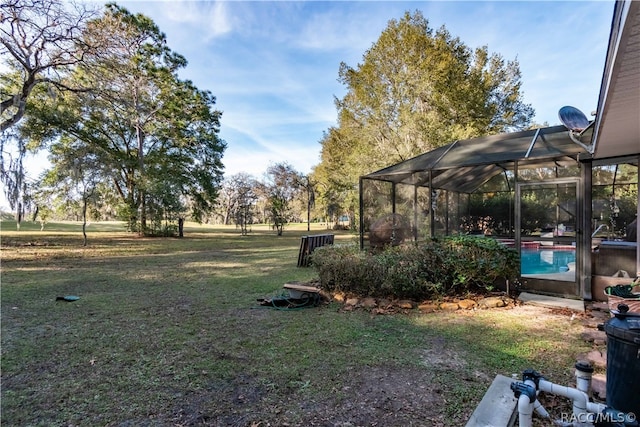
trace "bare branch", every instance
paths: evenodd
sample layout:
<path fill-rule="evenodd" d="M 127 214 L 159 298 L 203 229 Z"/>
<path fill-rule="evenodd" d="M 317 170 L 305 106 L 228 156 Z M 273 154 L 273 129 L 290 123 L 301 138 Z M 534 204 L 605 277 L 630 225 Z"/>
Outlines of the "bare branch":
<path fill-rule="evenodd" d="M 3 132 L 20 121 L 25 113 L 26 103 L 35 86 L 44 82 L 55 82 L 56 87 L 63 90 L 72 89 L 61 82 L 60 76 L 68 72 L 83 59 L 88 50 L 95 48 L 83 43 L 82 35 L 89 20 L 97 15 L 98 11 L 74 4 L 66 3 L 61 0 L 9 0 L 0 5 L 0 56 L 7 56 L 11 59 L 7 62 L 20 77 L 20 81 L 14 81 L 14 86 L 4 88 L 5 96 L 0 105 L 0 130 Z"/>

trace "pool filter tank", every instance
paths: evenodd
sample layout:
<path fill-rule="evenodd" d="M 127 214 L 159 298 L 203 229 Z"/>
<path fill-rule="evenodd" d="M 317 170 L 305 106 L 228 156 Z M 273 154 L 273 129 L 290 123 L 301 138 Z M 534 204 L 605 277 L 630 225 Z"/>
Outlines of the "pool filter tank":
<path fill-rule="evenodd" d="M 606 397 L 607 405 L 620 411 L 628 413 L 633 413 L 640 417 L 640 313 L 630 313 L 628 305 L 618 304 L 618 310 L 612 312 L 616 316 L 605 322 L 604 329 L 607 335 L 607 352 Z"/>

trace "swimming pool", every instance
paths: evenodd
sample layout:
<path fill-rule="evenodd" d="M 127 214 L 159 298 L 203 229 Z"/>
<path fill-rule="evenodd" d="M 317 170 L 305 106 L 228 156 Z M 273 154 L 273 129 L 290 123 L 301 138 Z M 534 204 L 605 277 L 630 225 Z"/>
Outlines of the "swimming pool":
<path fill-rule="evenodd" d="M 533 249 L 523 248 L 521 251 L 521 274 L 549 274 L 565 272 L 569 270 L 568 263 L 575 263 L 576 259 L 575 252 L 575 248 L 549 249 Z"/>

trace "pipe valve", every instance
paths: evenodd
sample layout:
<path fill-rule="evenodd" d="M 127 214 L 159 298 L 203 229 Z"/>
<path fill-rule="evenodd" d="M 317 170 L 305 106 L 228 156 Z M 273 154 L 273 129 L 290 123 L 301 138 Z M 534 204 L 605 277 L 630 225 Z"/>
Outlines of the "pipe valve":
<path fill-rule="evenodd" d="M 525 371 L 524 369 L 522 376 L 523 380 L 522 381 L 524 382 L 528 380 L 533 381 L 535 384 L 537 389 L 539 387 L 539 383 L 540 379 L 544 379 L 544 377 L 538 372 L 532 369 L 526 369 Z"/>
<path fill-rule="evenodd" d="M 520 382 L 514 382 L 509 386 L 514 393 L 515 398 L 517 399 L 523 394 L 528 397 L 530 402 L 534 402 L 536 399 L 536 389 L 534 386 Z"/>

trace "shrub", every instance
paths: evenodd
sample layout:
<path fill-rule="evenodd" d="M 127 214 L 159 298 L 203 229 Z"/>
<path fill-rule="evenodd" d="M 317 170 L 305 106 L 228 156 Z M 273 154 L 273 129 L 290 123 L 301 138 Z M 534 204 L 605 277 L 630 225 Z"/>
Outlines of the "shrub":
<path fill-rule="evenodd" d="M 519 259 L 516 251 L 491 238 L 464 236 L 446 238 L 442 241 L 447 247 L 451 260 L 449 264 L 453 271 L 453 288 L 461 287 L 465 289 L 480 288 L 490 289 L 500 278 L 512 280 L 516 278 L 519 272 Z"/>
<path fill-rule="evenodd" d="M 491 289 L 499 278 L 514 279 L 518 272 L 518 261 L 517 252 L 491 239 L 467 237 L 449 237 L 444 239 L 388 248 L 375 254 L 370 254 L 360 250 L 356 245 L 336 245 L 317 248 L 312 255 L 312 263 L 318 272 L 322 289 L 332 292 L 341 292 L 362 296 L 419 299 L 456 293 L 460 294 L 468 291 Z"/>
<path fill-rule="evenodd" d="M 380 265 L 354 244 L 348 245 L 332 245 L 316 248 L 311 256 L 312 264 L 319 274 L 322 287 L 327 291 L 336 292 L 340 291 L 363 295 L 374 293 L 375 276 L 381 273 Z"/>

